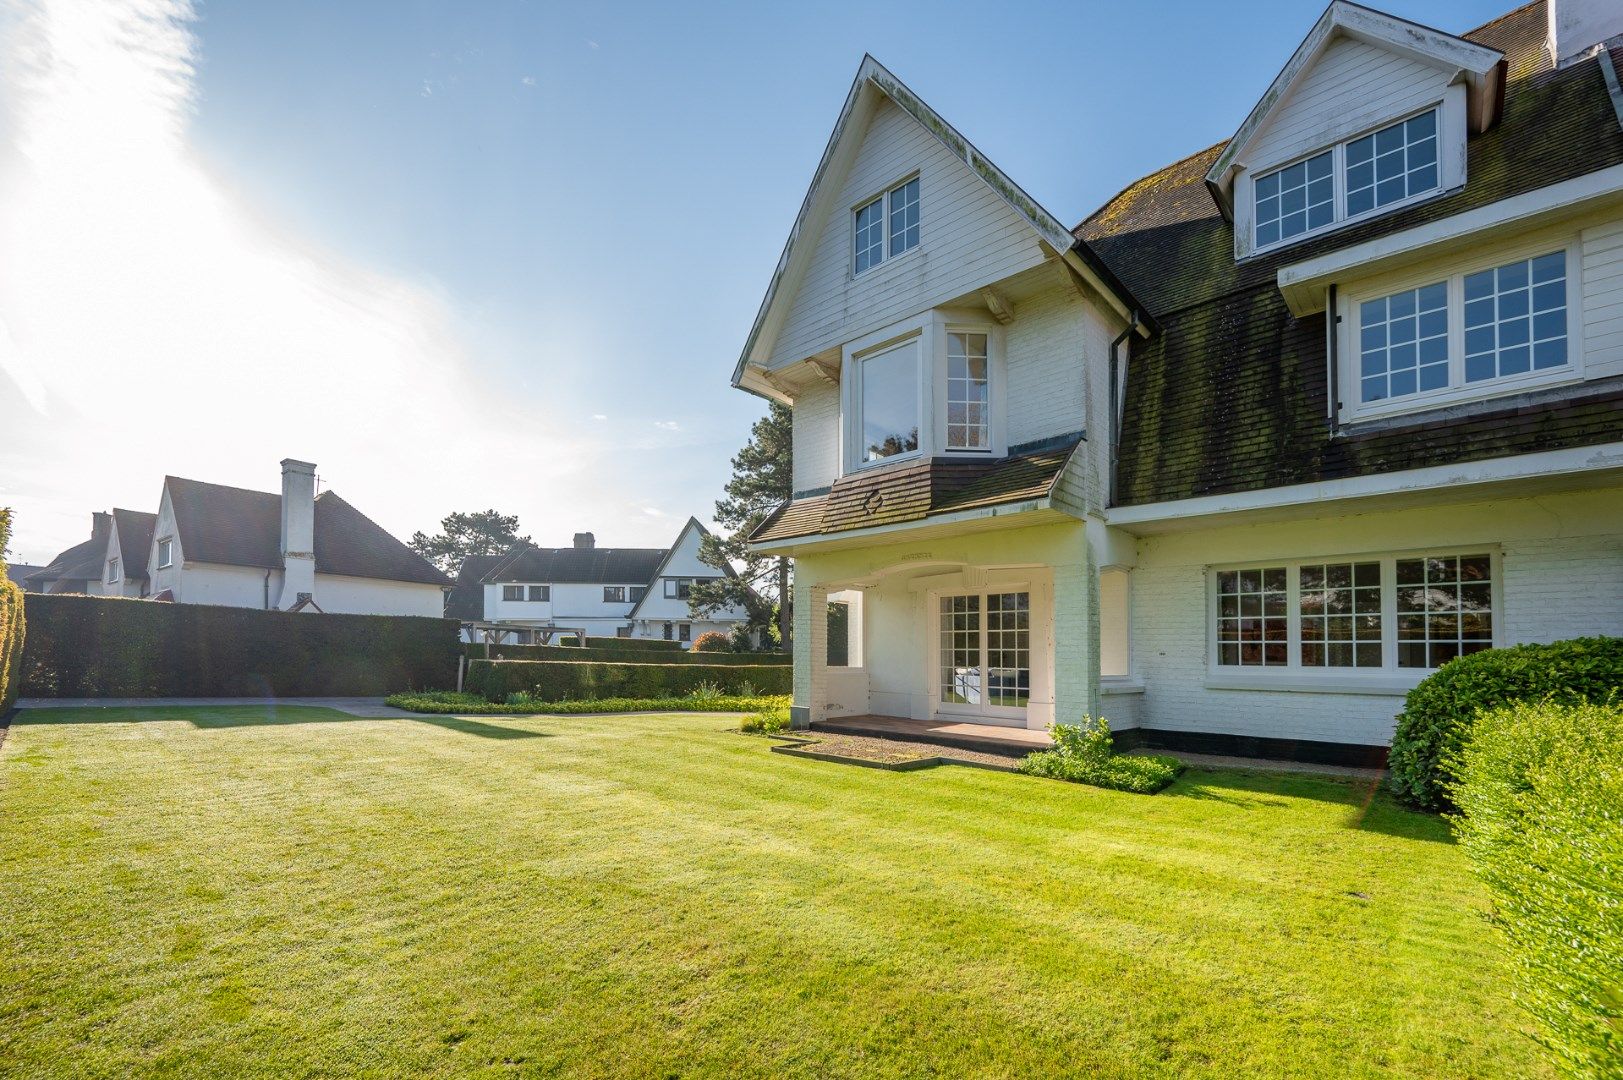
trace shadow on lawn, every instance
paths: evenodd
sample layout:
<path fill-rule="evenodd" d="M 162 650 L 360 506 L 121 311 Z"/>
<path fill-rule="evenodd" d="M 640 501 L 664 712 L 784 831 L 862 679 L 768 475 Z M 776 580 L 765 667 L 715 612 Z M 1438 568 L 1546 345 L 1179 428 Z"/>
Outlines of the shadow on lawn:
<path fill-rule="evenodd" d="M 1343 824 L 1352 829 L 1414 840 L 1451 844 L 1454 840 L 1447 820 L 1437 815 L 1408 809 L 1383 788 L 1383 782 L 1375 779 L 1318 775 L 1214 770 L 1191 768 L 1162 795 L 1214 801 L 1245 810 L 1264 810 L 1288 806 L 1291 800 L 1304 798 L 1343 805 L 1349 812 Z"/>
<path fill-rule="evenodd" d="M 414 715 L 410 717 L 367 717 L 318 706 L 284 706 L 266 705 L 205 706 L 137 706 L 25 709 L 15 714 L 11 724 L 18 727 L 52 725 L 156 722 L 183 720 L 196 729 L 203 730 L 405 719 L 476 737 L 504 740 L 548 737 L 547 733 L 516 727 L 500 726 L 469 718 L 444 715 Z"/>

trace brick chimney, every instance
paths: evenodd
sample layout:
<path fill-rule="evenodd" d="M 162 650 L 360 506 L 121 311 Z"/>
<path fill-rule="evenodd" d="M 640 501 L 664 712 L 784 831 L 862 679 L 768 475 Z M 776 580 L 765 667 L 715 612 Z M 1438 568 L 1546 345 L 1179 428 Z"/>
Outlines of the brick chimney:
<path fill-rule="evenodd" d="M 1548 0 L 1546 5 L 1548 29 L 1547 43 L 1554 65 L 1559 68 L 1589 57 L 1602 45 L 1623 35 L 1623 5 L 1616 0 Z"/>
<path fill-rule="evenodd" d="M 105 512 L 92 512 L 92 539 L 103 544 L 110 538 L 112 526 L 112 514 Z"/>
<path fill-rule="evenodd" d="M 589 532 L 582 532 L 574 534 L 573 545 L 574 549 L 593 549 L 595 546 L 595 538 L 593 533 Z"/>
<path fill-rule="evenodd" d="M 314 528 L 315 464 L 289 458 L 282 460 L 280 550 L 283 566 L 282 592 L 276 607 L 286 610 L 299 605 L 301 600 L 315 600 Z"/>

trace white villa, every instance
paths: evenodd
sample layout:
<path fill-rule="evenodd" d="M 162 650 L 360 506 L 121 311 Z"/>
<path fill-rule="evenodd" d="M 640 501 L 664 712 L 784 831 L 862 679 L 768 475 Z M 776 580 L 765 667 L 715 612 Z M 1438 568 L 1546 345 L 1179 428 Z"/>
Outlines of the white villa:
<path fill-rule="evenodd" d="M 152 598 L 159 601 L 329 613 L 441 616 L 451 579 L 333 492 L 315 493 L 315 465 L 287 458 L 281 462 L 282 488 L 280 495 L 166 476 L 156 514 L 122 510 L 94 514 L 91 539 L 64 552 L 25 582 L 32 591 Z"/>
<path fill-rule="evenodd" d="M 795 723 L 806 726 L 866 715 L 1030 727 L 1100 714 L 1144 745 L 1361 762 L 1382 758 L 1405 692 L 1450 657 L 1511 643 L 1623 632 L 1623 4 L 1582 0 L 1534 3 L 1460 36 L 1335 0 L 1232 138 L 1136 181 L 1073 229 L 1049 213 L 874 58 L 863 59 L 732 377 L 733 386 L 793 406 L 795 495 L 754 533 L 756 550 L 795 558 Z M 829 603 L 846 604 L 852 631 L 844 665 L 829 664 Z"/>
<path fill-rule="evenodd" d="M 689 597 L 692 584 L 735 573 L 730 567 L 722 572 L 699 561 L 699 543 L 708 531 L 694 518 L 688 519 L 670 548 L 598 548 L 591 532 L 576 533 L 569 548 L 540 548 L 523 543 L 500 555 L 472 556 L 464 561 L 445 613 L 468 624 L 481 622 L 519 628 L 514 637 L 548 639 L 555 632 L 585 631 L 588 636 L 675 640 L 687 644 L 706 632 L 729 633 L 749 618 L 743 609 L 725 609 L 697 619 L 690 612 Z M 464 630 L 466 640 L 482 640 L 481 631 L 470 628 Z"/>

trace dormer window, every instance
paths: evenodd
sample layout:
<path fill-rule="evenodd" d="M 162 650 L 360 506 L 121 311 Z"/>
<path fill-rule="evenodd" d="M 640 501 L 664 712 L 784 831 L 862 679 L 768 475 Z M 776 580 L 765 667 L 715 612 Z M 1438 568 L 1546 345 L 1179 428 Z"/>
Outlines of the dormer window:
<path fill-rule="evenodd" d="M 110 584 L 119 582 L 119 560 L 115 558 L 107 561 L 106 582 Z"/>
<path fill-rule="evenodd" d="M 888 258 L 893 258 L 917 246 L 919 242 L 920 200 L 920 180 L 914 176 L 854 210 L 853 255 L 854 273 L 859 274 Z"/>
<path fill-rule="evenodd" d="M 1278 169 L 1258 174 L 1252 185 L 1254 204 L 1254 250 L 1261 250 L 1433 194 L 1442 188 L 1439 160 L 1439 107 L 1432 108 Z"/>

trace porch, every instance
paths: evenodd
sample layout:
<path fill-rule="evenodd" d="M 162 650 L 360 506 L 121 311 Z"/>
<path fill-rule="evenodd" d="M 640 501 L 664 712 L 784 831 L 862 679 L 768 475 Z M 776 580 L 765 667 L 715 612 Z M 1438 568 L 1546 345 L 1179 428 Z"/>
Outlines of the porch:
<path fill-rule="evenodd" d="M 1018 759 L 1032 752 L 1049 748 L 1053 744 L 1046 731 L 949 719 L 919 720 L 895 716 L 864 714 L 816 720 L 810 724 L 810 730 L 934 745 L 993 754 Z"/>

